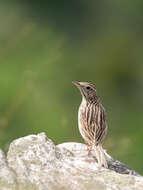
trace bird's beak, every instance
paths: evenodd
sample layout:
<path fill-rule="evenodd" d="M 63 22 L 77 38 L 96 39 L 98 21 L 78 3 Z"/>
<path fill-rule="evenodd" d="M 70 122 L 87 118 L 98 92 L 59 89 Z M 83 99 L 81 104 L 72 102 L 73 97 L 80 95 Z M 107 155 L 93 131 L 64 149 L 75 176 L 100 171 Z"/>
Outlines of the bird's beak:
<path fill-rule="evenodd" d="M 74 81 L 71 82 L 77 87 L 80 88 L 81 87 L 80 82 Z"/>

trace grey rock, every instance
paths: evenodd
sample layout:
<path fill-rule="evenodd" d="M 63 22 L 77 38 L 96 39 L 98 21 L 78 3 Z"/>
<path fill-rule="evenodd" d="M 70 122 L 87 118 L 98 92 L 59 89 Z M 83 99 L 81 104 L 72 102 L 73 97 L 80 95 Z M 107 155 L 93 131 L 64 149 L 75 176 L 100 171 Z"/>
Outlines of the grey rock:
<path fill-rule="evenodd" d="M 107 158 L 109 166 L 109 169 L 102 168 L 98 168 L 98 165 L 96 161 L 96 152 L 92 152 L 90 156 L 87 156 L 86 145 L 79 143 L 66 143 L 60 144 L 56 146 L 50 139 L 48 139 L 44 133 L 41 133 L 37 135 L 31 135 L 14 140 L 11 144 L 6 159 L 3 153 L 0 153 L 0 170 L 0 190 L 56 190 L 112 190 L 143 190 L 143 177 L 136 172 L 130 169 L 126 166 L 118 161 L 113 159 L 106 153 Z"/>
<path fill-rule="evenodd" d="M 6 158 L 4 153 L 1 149 L 0 152 L 0 190 L 15 190 L 17 185 L 16 178 L 15 174 L 14 173 L 8 166 Z"/>

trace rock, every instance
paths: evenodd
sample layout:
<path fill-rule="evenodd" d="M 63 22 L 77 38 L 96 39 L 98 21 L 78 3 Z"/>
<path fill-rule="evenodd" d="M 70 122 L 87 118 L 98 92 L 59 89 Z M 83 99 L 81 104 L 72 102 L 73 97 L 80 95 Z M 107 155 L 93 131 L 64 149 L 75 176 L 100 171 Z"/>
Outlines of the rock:
<path fill-rule="evenodd" d="M 0 151 L 0 190 L 15 190 L 17 185 L 16 178 L 14 173 L 8 166 L 7 161 L 5 155 L 1 149 Z"/>
<path fill-rule="evenodd" d="M 79 143 L 66 143 L 60 144 L 56 146 L 50 139 L 48 139 L 44 133 L 41 133 L 37 135 L 31 135 L 17 139 L 11 143 L 6 159 L 3 153 L 0 153 L 0 190 L 67 190 L 123 190 L 143 190 L 143 177 L 123 164 L 117 161 L 112 158 L 106 153 L 107 158 L 109 166 L 109 169 L 102 168 L 98 168 L 98 165 L 96 161 L 96 155 L 93 151 L 90 156 L 87 156 L 86 145 Z"/>

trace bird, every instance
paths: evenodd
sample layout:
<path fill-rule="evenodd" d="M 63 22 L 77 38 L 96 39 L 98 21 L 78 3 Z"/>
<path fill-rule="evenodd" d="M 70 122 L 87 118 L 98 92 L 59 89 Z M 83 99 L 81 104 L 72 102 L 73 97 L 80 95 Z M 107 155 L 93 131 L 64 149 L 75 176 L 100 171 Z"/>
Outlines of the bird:
<path fill-rule="evenodd" d="M 107 128 L 106 115 L 105 110 L 101 102 L 97 92 L 96 86 L 90 83 L 86 82 L 82 82 L 72 81 L 73 84 L 79 89 L 82 96 L 82 101 L 79 107 L 78 114 L 78 125 L 80 133 L 84 140 L 87 145 L 88 154 L 93 150 L 97 151 L 96 152 L 96 156 L 98 163 L 99 167 L 102 168 L 100 167 L 108 168 L 107 159 L 106 161 L 106 156 L 102 147 L 103 142 L 107 132 Z"/>

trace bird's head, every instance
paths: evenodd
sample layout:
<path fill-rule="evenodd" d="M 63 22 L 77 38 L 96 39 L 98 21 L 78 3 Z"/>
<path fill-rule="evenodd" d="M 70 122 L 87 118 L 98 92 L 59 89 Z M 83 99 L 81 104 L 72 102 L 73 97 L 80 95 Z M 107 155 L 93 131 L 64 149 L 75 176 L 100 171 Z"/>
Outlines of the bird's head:
<path fill-rule="evenodd" d="M 95 85 L 92 84 L 87 82 L 79 82 L 73 81 L 72 83 L 77 87 L 78 87 L 80 91 L 83 98 L 85 98 L 86 101 L 91 102 L 95 101 L 95 102 L 99 99 L 97 93 L 97 91 Z"/>

